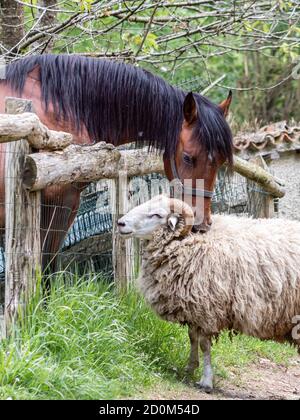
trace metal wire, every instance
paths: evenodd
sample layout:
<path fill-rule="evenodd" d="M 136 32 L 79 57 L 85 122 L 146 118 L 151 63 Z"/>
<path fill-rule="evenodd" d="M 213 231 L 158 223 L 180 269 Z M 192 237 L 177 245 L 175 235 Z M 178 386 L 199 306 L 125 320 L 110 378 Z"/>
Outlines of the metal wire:
<path fill-rule="evenodd" d="M 219 174 L 212 203 L 212 207 L 213 213 L 226 214 L 234 214 L 258 217 L 262 214 L 266 193 L 257 187 L 257 184 L 251 182 L 236 173 L 230 174 L 224 171 Z M 112 218 L 109 212 L 110 206 L 109 198 L 107 192 L 107 187 L 103 184 L 101 189 L 95 184 L 89 187 L 82 195 L 82 200 L 78 215 L 64 242 L 63 253 L 67 249 L 72 257 L 72 249 L 75 245 L 88 238 L 100 237 L 105 233 L 111 233 L 112 229 Z M 85 253 L 86 259 L 82 258 L 82 253 L 79 265 L 79 270 L 82 274 L 93 267 L 97 272 L 101 271 L 112 276 L 112 246 L 108 251 L 107 247 L 103 253 L 95 254 L 93 250 L 89 251 L 89 243 L 87 240 Z M 162 176 L 158 174 L 153 174 L 142 178 L 147 182 L 148 187 L 148 191 L 140 191 L 140 182 L 140 178 L 134 178 L 131 183 L 133 189 L 132 193 L 138 194 L 141 200 L 150 196 L 150 184 L 153 188 L 153 180 L 163 180 Z M 76 256 L 73 260 L 76 262 Z"/>
<path fill-rule="evenodd" d="M 58 257 L 59 261 L 59 268 L 74 271 L 81 275 L 91 272 L 101 272 L 110 278 L 113 274 L 112 251 L 112 236 L 113 222 L 109 181 L 102 181 L 89 185 L 81 194 L 81 203 L 73 225 L 68 231 Z M 253 217 L 259 217 L 263 210 L 266 193 L 255 184 L 235 173 L 229 173 L 225 170 L 219 173 L 212 204 L 213 213 L 246 215 Z M 161 189 L 163 177 L 157 173 L 142 177 L 144 183 L 140 182 L 141 178 L 133 178 L 130 183 L 130 189 L 129 194 L 138 197 L 138 202 L 146 201 L 153 193 L 153 186 L 157 180 L 156 194 L 163 192 Z M 58 222 L 71 215 L 73 210 L 64 206 L 56 206 L 56 212 L 58 216 Z M 0 249 L 0 279 L 4 280 L 5 268 L 5 258 L 3 245 Z M 43 206 L 45 211 L 54 211 L 49 205 Z M 56 227 L 52 226 L 48 231 L 54 234 Z M 49 255 L 50 260 L 56 255 Z"/>

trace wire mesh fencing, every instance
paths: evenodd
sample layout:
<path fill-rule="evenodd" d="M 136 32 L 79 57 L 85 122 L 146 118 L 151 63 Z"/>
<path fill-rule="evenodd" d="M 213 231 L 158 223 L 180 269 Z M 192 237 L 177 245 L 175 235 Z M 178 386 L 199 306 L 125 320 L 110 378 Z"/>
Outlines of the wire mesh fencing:
<path fill-rule="evenodd" d="M 68 268 L 74 270 L 75 265 L 80 274 L 89 273 L 90 271 L 103 272 L 109 277 L 113 275 L 112 252 L 112 239 L 113 219 L 110 211 L 111 207 L 109 191 L 109 186 L 106 181 L 90 185 L 82 194 L 81 204 L 75 221 L 67 235 L 59 257 L 64 269 Z M 230 173 L 224 170 L 220 172 L 216 185 L 215 192 L 212 202 L 212 212 L 220 214 L 234 214 L 255 217 L 260 217 L 263 213 L 267 194 L 254 183 L 236 173 Z M 130 185 L 129 194 L 138 194 L 138 203 L 146 201 L 153 192 L 153 185 L 158 180 L 156 193 L 166 192 L 161 188 L 164 177 L 159 174 L 154 174 L 143 177 L 143 190 L 141 190 L 140 178 L 132 178 Z"/>
<path fill-rule="evenodd" d="M 85 187 L 81 185 L 73 186 L 76 190 L 75 198 L 78 197 L 78 204 L 74 198 L 74 192 L 67 188 L 53 187 L 50 194 L 46 197 L 42 197 L 42 207 L 41 230 L 43 259 L 58 271 L 62 270 L 82 276 L 92 273 L 102 273 L 102 277 L 110 281 L 113 277 L 113 249 L 112 244 L 113 222 L 112 208 L 111 181 L 103 180 Z M 212 213 L 245 215 L 252 217 L 260 217 L 263 213 L 267 194 L 254 183 L 234 172 L 232 173 L 225 169 L 219 173 L 212 202 Z M 147 200 L 152 196 L 167 191 L 168 185 L 166 178 L 159 174 L 152 174 L 142 177 L 132 178 L 129 183 L 128 194 L 129 198 L 134 196 L 136 205 Z M 2 238 L 0 252 L 0 303 L 4 300 L 5 256 L 4 251 L 4 231 L 2 227 Z M 278 203 L 274 202 L 275 208 L 278 208 Z M 6 205 L 1 201 L 1 206 Z"/>
<path fill-rule="evenodd" d="M 266 199 L 271 196 L 267 193 L 257 184 L 240 175 L 225 168 L 220 170 L 218 177 L 212 202 L 212 212 L 218 214 L 231 214 L 242 215 L 255 218 L 265 217 L 265 207 Z M 278 199 L 274 199 L 273 203 L 275 215 L 278 213 L 278 206 L 276 206 Z"/>

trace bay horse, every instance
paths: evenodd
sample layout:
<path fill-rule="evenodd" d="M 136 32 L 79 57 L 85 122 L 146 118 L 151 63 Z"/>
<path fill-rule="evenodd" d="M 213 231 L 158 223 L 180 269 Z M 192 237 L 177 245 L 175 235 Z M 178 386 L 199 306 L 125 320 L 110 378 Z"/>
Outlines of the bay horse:
<path fill-rule="evenodd" d="M 7 66 L 6 79 L 0 82 L 0 114 L 5 111 L 5 97 L 14 96 L 29 99 L 33 102 L 34 110 L 44 124 L 51 129 L 73 133 L 75 144 L 91 144 L 95 142 L 104 141 L 117 145 L 133 142 L 137 144 L 146 144 L 163 152 L 165 172 L 168 179 L 192 179 L 192 186 L 187 193 L 193 196 L 193 204 L 198 194 L 204 197 L 204 213 L 203 222 L 194 228 L 203 232 L 207 231 L 211 223 L 211 201 L 218 168 L 226 161 L 232 162 L 232 133 L 225 119 L 231 102 L 231 93 L 220 105 L 216 105 L 200 94 L 187 93 L 169 84 L 161 78 L 143 69 L 121 62 L 89 58 L 77 55 L 38 55 L 21 59 L 12 63 Z M 48 188 L 42 192 L 42 211 L 41 230 L 43 258 L 43 267 L 47 266 L 57 253 L 76 215 L 80 200 L 80 193 L 83 187 L 78 185 L 69 185 Z M 0 144 L 0 151 L 0 227 L 3 234 L 5 226 L 4 201 L 5 153 L 5 144 Z M 196 188 L 196 179 L 204 179 L 204 191 Z"/>

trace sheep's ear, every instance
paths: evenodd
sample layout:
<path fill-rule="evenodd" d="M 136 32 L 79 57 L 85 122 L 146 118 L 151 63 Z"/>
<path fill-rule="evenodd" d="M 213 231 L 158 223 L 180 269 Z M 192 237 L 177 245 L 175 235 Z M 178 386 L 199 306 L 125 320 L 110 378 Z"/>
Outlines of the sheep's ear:
<path fill-rule="evenodd" d="M 173 215 L 169 217 L 168 221 L 168 225 L 172 231 L 175 231 L 178 221 L 178 217 L 174 215 Z"/>

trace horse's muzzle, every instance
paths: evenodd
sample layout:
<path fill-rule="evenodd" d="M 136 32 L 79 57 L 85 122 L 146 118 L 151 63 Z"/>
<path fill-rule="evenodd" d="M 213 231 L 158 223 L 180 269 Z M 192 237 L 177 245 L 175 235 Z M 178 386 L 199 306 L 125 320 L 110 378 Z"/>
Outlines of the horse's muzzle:
<path fill-rule="evenodd" d="M 203 223 L 199 225 L 194 225 L 192 229 L 192 232 L 195 233 L 202 233 L 202 234 L 206 233 L 210 230 L 211 226 L 211 224 Z"/>

